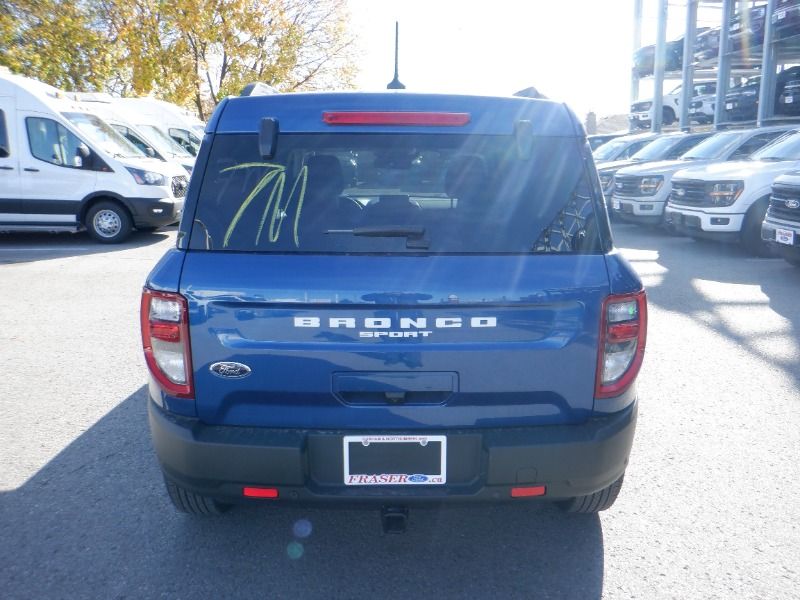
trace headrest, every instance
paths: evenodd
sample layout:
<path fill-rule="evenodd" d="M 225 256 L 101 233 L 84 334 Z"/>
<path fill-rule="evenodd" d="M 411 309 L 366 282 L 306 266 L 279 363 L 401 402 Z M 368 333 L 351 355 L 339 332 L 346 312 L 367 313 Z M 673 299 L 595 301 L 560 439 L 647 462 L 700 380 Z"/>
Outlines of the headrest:
<path fill-rule="evenodd" d="M 450 198 L 460 198 L 478 193 L 487 183 L 488 174 L 486 164 L 482 157 L 474 155 L 466 155 L 453 158 L 448 166 L 445 178 L 445 191 Z"/>
<path fill-rule="evenodd" d="M 341 165 L 337 157 L 330 155 L 316 155 L 308 158 L 306 162 L 308 169 L 308 177 L 306 187 L 306 194 L 312 194 L 335 196 L 339 196 L 344 188 L 344 182 Z"/>

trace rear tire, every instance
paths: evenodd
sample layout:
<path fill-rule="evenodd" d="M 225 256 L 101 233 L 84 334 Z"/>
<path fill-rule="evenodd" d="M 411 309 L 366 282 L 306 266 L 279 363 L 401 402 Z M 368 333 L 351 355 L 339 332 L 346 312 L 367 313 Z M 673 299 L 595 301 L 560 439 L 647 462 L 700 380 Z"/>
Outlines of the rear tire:
<path fill-rule="evenodd" d="M 662 113 L 662 123 L 665 125 L 669 125 L 673 124 L 676 120 L 676 116 L 674 111 L 669 107 L 664 107 Z"/>
<path fill-rule="evenodd" d="M 132 220 L 127 210 L 121 205 L 113 201 L 101 201 L 90 208 L 86 215 L 84 223 L 90 235 L 98 242 L 110 244 L 123 242 L 131 234 L 133 227 Z"/>
<path fill-rule="evenodd" d="M 609 486 L 599 491 L 589 495 L 576 497 L 565 501 L 558 502 L 558 506 L 565 512 L 583 514 L 593 514 L 610 508 L 616 500 L 620 492 L 623 482 L 625 473 L 617 480 Z"/>
<path fill-rule="evenodd" d="M 170 499 L 177 510 L 189 514 L 200 516 L 214 516 L 222 514 L 230 508 L 230 505 L 225 504 L 208 497 L 190 491 L 176 484 L 165 477 L 165 484 Z"/>

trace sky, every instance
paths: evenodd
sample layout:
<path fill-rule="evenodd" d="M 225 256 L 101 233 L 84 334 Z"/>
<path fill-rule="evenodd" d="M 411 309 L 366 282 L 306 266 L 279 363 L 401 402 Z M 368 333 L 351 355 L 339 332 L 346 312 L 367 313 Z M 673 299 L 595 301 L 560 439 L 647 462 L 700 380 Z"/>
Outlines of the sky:
<path fill-rule="evenodd" d="M 477 2 L 470 0 L 348 0 L 352 29 L 358 39 L 359 74 L 355 82 L 359 89 L 382 90 L 393 77 L 394 43 L 394 21 L 400 22 L 400 46 L 399 79 L 411 91 L 508 95 L 531 85 L 550 98 L 568 103 L 582 119 L 591 110 L 599 116 L 627 113 L 630 102 L 630 76 L 633 46 L 633 0 L 496 0 Z M 681 37 L 685 27 L 686 0 L 669 0 L 667 40 Z M 643 0 L 642 45 L 655 43 L 657 0 Z M 700 8 L 699 25 L 719 26 L 721 12 L 718 7 Z M 640 87 L 640 99 L 652 95 L 652 82 L 643 80 Z M 665 93 L 681 82 L 665 81 Z"/>

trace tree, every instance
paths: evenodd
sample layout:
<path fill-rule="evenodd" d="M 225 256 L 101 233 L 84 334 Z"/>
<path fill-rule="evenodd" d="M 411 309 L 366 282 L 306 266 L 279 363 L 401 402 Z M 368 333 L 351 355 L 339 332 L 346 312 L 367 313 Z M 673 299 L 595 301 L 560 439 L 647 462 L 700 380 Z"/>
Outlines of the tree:
<path fill-rule="evenodd" d="M 103 89 L 115 65 L 115 48 L 107 46 L 104 32 L 94 26 L 96 15 L 87 4 L 56 0 L 5 0 L 0 9 L 0 64 L 7 66 L 13 70 L 61 88 L 94 91 Z"/>
<path fill-rule="evenodd" d="M 168 55 L 174 69 L 181 74 L 181 85 L 192 79 L 193 102 L 202 117 L 225 96 L 238 93 L 245 84 L 254 81 L 263 81 L 282 91 L 351 86 L 354 72 L 351 50 L 353 39 L 347 30 L 347 14 L 344 0 L 165 0 L 164 18 L 169 22 L 164 40 L 169 48 Z M 165 93 L 174 98 L 185 90 L 174 89 Z M 158 86 L 164 90 L 169 82 L 157 81 Z"/>
<path fill-rule="evenodd" d="M 256 80 L 266 82 L 281 91 L 351 87 L 355 69 L 345 0 L 77 0 L 12 0 L 0 6 L 0 62 L 13 70 L 57 86 L 83 90 L 101 89 L 124 95 L 154 95 L 185 106 L 194 105 L 203 120 L 224 96 L 238 93 L 245 84 Z"/>

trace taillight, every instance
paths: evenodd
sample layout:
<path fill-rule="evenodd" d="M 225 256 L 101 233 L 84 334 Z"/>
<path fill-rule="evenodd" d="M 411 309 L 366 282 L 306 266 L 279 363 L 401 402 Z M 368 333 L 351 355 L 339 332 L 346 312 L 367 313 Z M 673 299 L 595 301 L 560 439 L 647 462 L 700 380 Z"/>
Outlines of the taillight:
<path fill-rule="evenodd" d="M 142 338 L 145 357 L 148 367 L 158 383 L 167 394 L 183 398 L 194 398 L 190 351 L 188 321 L 188 307 L 186 299 L 181 294 L 155 291 L 145 288 L 142 295 L 141 308 L 141 322 Z"/>
<path fill-rule="evenodd" d="M 632 384 L 641 366 L 645 350 L 647 319 L 646 293 L 642 289 L 639 293 L 609 296 L 603 303 L 599 344 L 595 398 L 607 398 L 620 395 Z"/>

